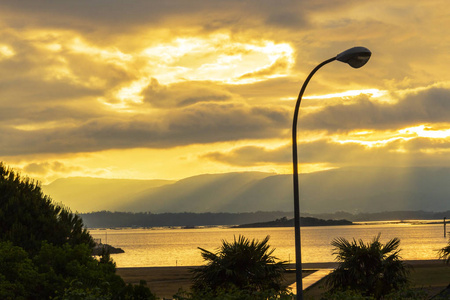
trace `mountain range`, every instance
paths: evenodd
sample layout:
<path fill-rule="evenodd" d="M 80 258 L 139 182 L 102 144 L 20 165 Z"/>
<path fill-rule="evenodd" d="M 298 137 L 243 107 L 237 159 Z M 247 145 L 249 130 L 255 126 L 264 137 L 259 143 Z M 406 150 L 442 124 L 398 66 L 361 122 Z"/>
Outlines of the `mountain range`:
<path fill-rule="evenodd" d="M 163 213 L 192 212 L 196 213 L 211 212 L 228 212 L 232 213 L 262 211 L 293 211 L 292 175 L 251 172 L 238 173 L 205 174 L 174 181 L 170 180 L 144 180 L 112 179 L 75 177 L 58 179 L 47 185 L 42 186 L 44 192 L 54 200 L 78 212 L 86 212 L 106 210 L 111 211 L 142 212 Z M 354 167 L 328 170 L 300 175 L 300 203 L 302 212 L 311 213 L 329 213 L 337 211 L 347 211 L 352 213 L 406 210 L 441 211 L 450 210 L 450 168 L 428 167 L 400 168 L 373 168 Z"/>

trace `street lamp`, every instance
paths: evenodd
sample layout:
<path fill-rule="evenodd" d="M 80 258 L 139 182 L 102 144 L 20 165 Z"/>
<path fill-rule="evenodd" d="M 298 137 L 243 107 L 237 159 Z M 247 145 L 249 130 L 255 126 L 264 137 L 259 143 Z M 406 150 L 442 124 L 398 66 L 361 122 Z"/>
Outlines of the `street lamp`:
<path fill-rule="evenodd" d="M 292 144 L 293 166 L 293 179 L 294 201 L 294 215 L 295 237 L 296 276 L 297 298 L 299 300 L 303 300 L 302 268 L 301 261 L 300 218 L 299 191 L 298 174 L 297 142 L 297 128 L 298 114 L 302 97 L 307 85 L 314 74 L 323 66 L 333 61 L 337 60 L 348 64 L 354 68 L 359 68 L 365 65 L 371 56 L 371 51 L 364 47 L 353 47 L 341 53 L 336 56 L 325 61 L 315 67 L 304 82 L 299 94 L 296 104 L 293 120 L 292 131 Z"/>

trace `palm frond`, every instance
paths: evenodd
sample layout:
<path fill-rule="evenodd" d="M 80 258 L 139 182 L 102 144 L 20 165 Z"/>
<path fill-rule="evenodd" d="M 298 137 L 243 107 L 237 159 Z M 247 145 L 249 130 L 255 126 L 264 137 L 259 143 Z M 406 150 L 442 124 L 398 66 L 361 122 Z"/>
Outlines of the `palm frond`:
<path fill-rule="evenodd" d="M 350 289 L 359 291 L 367 295 L 373 295 L 377 297 L 387 293 L 393 289 L 399 288 L 407 283 L 407 275 L 409 271 L 400 259 L 398 247 L 401 241 L 397 238 L 393 238 L 384 245 L 380 241 L 381 234 L 377 234 L 370 243 L 365 243 L 362 239 L 350 241 L 342 237 L 336 238 L 330 243 L 333 247 L 333 253 L 339 263 L 338 267 L 327 277 L 326 283 L 331 290 Z"/>
<path fill-rule="evenodd" d="M 239 288 L 254 290 L 274 289 L 279 290 L 283 289 L 282 285 L 282 281 L 286 267 L 286 261 L 280 261 L 272 255 L 275 249 L 270 249 L 269 242 L 269 235 L 260 241 L 253 239 L 251 240 L 241 235 L 235 236 L 232 242 L 222 240 L 222 244 L 216 253 L 200 248 L 202 256 L 206 262 L 205 266 L 193 270 L 194 276 L 194 289 L 202 289 L 206 287 L 212 290 L 227 288 L 233 286 Z"/>

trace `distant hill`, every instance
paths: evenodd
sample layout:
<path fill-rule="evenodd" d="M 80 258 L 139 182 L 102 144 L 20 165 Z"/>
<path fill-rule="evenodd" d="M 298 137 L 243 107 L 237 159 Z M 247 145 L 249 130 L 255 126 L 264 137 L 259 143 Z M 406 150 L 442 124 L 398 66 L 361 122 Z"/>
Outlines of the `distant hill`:
<path fill-rule="evenodd" d="M 75 211 L 81 212 L 107 210 L 114 210 L 123 205 L 123 203 L 147 193 L 151 190 L 160 186 L 170 184 L 174 182 L 169 180 L 143 180 L 121 179 L 111 179 L 84 177 L 60 178 L 48 185 L 41 186 L 45 194 L 50 195 L 54 201 L 59 202 Z"/>
<path fill-rule="evenodd" d="M 185 178 L 170 185 L 166 185 L 152 190 L 123 205 L 118 210 L 162 212 L 234 212 L 267 211 L 290 211 L 291 204 L 280 207 L 276 204 L 278 196 L 274 194 L 267 194 L 263 197 L 253 192 L 260 190 L 259 185 L 268 177 L 274 174 L 255 172 L 246 172 L 244 173 L 208 174 Z M 281 192 L 279 186 L 275 191 Z"/>
<path fill-rule="evenodd" d="M 154 227 L 177 226 L 186 227 L 228 225 L 232 225 L 243 224 L 249 222 L 263 222 L 272 220 L 285 218 L 292 214 L 284 212 L 263 212 L 241 213 L 162 213 L 158 214 L 146 213 L 116 212 L 102 211 L 98 212 L 80 214 L 85 225 L 89 228 L 131 227 Z"/>
<path fill-rule="evenodd" d="M 153 180 L 126 180 L 114 179 L 74 178 L 60 179 L 42 188 L 55 200 L 71 207 L 74 211 L 85 212 L 105 210 L 118 211 L 162 213 L 167 212 L 192 212 L 196 213 L 211 212 L 228 212 L 232 213 L 260 211 L 293 211 L 292 176 L 253 172 L 244 173 L 206 174 L 175 181 Z M 356 167 L 330 170 L 300 175 L 300 200 L 302 213 L 332 213 L 338 211 L 347 211 L 355 214 L 360 212 L 401 211 L 443 211 L 450 210 L 450 168 L 425 167 L 419 168 L 365 168 Z"/>

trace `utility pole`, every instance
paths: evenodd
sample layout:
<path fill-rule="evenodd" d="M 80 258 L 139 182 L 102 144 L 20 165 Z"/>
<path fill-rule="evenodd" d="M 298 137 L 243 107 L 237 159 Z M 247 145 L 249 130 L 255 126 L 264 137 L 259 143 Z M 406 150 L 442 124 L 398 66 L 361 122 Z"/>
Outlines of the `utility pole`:
<path fill-rule="evenodd" d="M 444 225 L 444 239 L 446 236 L 446 218 L 445 216 L 443 221 Z"/>

